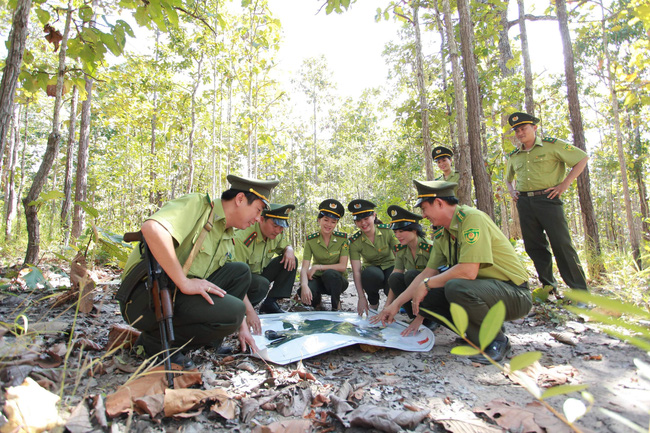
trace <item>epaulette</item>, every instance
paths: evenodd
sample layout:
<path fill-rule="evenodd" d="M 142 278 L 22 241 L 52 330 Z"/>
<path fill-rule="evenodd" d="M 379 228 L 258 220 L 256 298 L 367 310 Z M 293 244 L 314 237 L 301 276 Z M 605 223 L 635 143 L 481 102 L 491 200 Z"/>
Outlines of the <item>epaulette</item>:
<path fill-rule="evenodd" d="M 516 148 L 508 154 L 508 158 L 509 157 L 513 155 L 519 151 L 520 150 Z"/>
<path fill-rule="evenodd" d="M 307 236 L 307 240 L 310 240 L 315 238 L 319 236 L 320 234 L 320 232 L 316 232 L 314 233 L 313 233 Z"/>
<path fill-rule="evenodd" d="M 442 236 L 444 227 L 439 227 L 434 233 L 433 235 L 436 240 Z"/>
<path fill-rule="evenodd" d="M 398 251 L 402 250 L 407 247 L 407 245 L 397 244 L 393 246 L 393 250 L 394 252 L 398 252 Z"/>
<path fill-rule="evenodd" d="M 334 236 L 335 236 L 347 239 L 348 237 L 347 233 L 343 232 L 335 231 L 333 232 Z"/>
<path fill-rule="evenodd" d="M 390 229 L 390 224 L 379 224 L 378 227 L 384 229 Z"/>
<path fill-rule="evenodd" d="M 432 245 L 426 242 L 420 242 L 418 245 L 420 249 L 421 249 L 427 252 L 431 252 L 432 248 Z"/>
<path fill-rule="evenodd" d="M 248 247 L 249 247 L 251 243 L 255 240 L 257 236 L 257 232 L 256 231 L 252 233 L 245 239 L 244 244 Z"/>
<path fill-rule="evenodd" d="M 555 143 L 558 139 L 553 137 L 544 137 L 542 140 L 542 141 L 551 143 Z"/>
<path fill-rule="evenodd" d="M 458 221 L 462 223 L 465 218 L 465 213 L 461 210 L 459 210 L 457 214 L 457 217 Z"/>
<path fill-rule="evenodd" d="M 360 231 L 355 232 L 352 236 L 348 238 L 349 242 L 352 243 L 357 240 L 361 236 L 362 232 Z"/>

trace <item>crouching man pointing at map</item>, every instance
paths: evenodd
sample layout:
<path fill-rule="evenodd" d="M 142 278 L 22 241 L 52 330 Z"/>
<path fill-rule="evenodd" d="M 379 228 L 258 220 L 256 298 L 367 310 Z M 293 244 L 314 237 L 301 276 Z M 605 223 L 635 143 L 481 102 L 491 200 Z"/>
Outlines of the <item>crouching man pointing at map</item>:
<path fill-rule="evenodd" d="M 479 330 L 482 322 L 490 308 L 499 301 L 503 301 L 506 308 L 506 320 L 512 320 L 525 316 L 533 305 L 527 281 L 528 276 L 514 249 L 508 240 L 487 214 L 469 206 L 459 205 L 454 193 L 455 183 L 440 181 L 414 181 L 418 193 L 416 207 L 421 207 L 422 215 L 438 228 L 427 268 L 415 279 L 403 293 L 375 317 L 372 322 L 392 323 L 400 307 L 412 299 L 413 312 L 419 315 L 402 334 L 407 335 L 416 332 L 424 318 L 419 310 L 419 306 L 445 317 L 453 323 L 450 311 L 450 303 L 456 303 L 466 310 L 469 320 L 466 337 L 475 344 L 479 346 Z M 501 361 L 507 354 L 510 348 L 509 338 L 501 331 L 485 350 L 486 354 L 496 361 Z M 481 354 L 471 358 L 474 362 L 489 363 Z"/>

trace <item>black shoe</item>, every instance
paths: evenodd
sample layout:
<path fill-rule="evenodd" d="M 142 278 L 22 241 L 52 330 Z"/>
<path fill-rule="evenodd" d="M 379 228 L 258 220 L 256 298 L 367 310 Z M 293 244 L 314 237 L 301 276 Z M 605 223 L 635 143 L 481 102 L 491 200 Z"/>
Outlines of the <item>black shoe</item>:
<path fill-rule="evenodd" d="M 180 351 L 176 351 L 170 355 L 170 360 L 172 364 L 176 364 L 180 366 L 185 370 L 191 370 L 196 368 L 196 366 L 192 360 L 192 359 L 187 356 Z M 164 359 L 164 355 L 161 354 L 159 358 Z"/>
<path fill-rule="evenodd" d="M 432 331 L 435 331 L 440 325 L 439 323 L 427 318 L 425 318 L 422 324 L 426 327 Z"/>
<path fill-rule="evenodd" d="M 511 348 L 511 345 L 508 337 L 504 335 L 503 336 L 504 339 L 499 339 L 500 337 L 495 338 L 495 339 L 485 350 L 485 354 L 491 358 L 496 362 L 502 361 L 509 352 Z M 481 354 L 477 355 L 471 356 L 468 358 L 473 362 L 487 365 L 491 362 Z"/>
<path fill-rule="evenodd" d="M 280 307 L 275 299 L 272 299 L 270 302 L 268 299 L 264 301 L 260 307 L 259 312 L 261 314 L 262 314 L 286 313 L 284 312 L 287 312 Z"/>
<path fill-rule="evenodd" d="M 234 351 L 233 347 L 229 345 L 223 344 L 223 338 L 221 338 L 217 340 L 212 344 L 212 348 L 214 349 L 215 354 L 219 355 L 223 355 L 223 356 L 232 354 Z"/>

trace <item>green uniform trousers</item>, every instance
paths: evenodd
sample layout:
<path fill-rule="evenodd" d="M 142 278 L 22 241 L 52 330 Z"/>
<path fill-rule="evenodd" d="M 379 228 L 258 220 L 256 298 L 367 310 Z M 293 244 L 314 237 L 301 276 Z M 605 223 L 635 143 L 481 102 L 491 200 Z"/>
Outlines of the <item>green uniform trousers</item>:
<path fill-rule="evenodd" d="M 243 299 L 250 284 L 250 270 L 245 263 L 235 262 L 226 264 L 206 279 L 228 292 L 223 298 L 215 295 L 210 295 L 215 304 L 211 305 L 200 295 L 185 295 L 177 289 L 175 293 L 173 322 L 175 338 L 171 348 L 178 348 L 188 343 L 185 348 L 190 349 L 213 344 L 223 338 L 238 331 L 245 315 Z M 146 352 L 150 356 L 162 350 L 159 328 L 151 302 L 149 292 L 145 286 L 145 282 L 140 282 L 135 288 L 126 303 L 120 302 L 120 310 L 127 323 L 142 331 L 143 344 Z"/>
<path fill-rule="evenodd" d="M 505 321 L 518 319 L 526 315 L 532 307 L 532 298 L 526 282 L 519 287 L 513 283 L 494 279 L 477 279 L 473 280 L 461 279 L 452 279 L 447 282 L 443 288 L 432 288 L 419 306 L 446 317 L 452 324 L 453 322 L 449 309 L 451 303 L 455 303 L 464 308 L 468 315 L 469 323 L 466 333 L 469 340 L 478 345 L 479 341 L 479 332 L 481 324 L 491 307 L 501 300 L 505 303 L 506 311 Z M 430 317 L 425 312 L 419 311 L 425 317 Z M 445 326 L 442 322 L 434 318 L 432 319 Z"/>
<path fill-rule="evenodd" d="M 542 284 L 557 287 L 557 282 L 553 274 L 552 256 L 549 247 L 549 241 L 561 276 L 567 286 L 573 289 L 588 290 L 584 272 L 577 253 L 573 245 L 564 212 L 563 203 L 559 198 L 549 199 L 546 194 L 530 197 L 521 194 L 517 202 L 523 239 L 526 251 L 532 260 Z"/>
<path fill-rule="evenodd" d="M 380 295 L 380 289 L 382 289 L 387 296 L 389 288 L 388 280 L 395 266 L 392 266 L 383 270 L 377 266 L 370 266 L 361 271 L 361 282 L 364 290 L 367 295 L 369 305 L 375 305 L 379 303 Z"/>
<path fill-rule="evenodd" d="M 394 272 L 389 276 L 388 282 L 390 289 L 394 294 L 396 298 L 400 296 L 413 281 L 422 271 L 416 270 L 409 270 L 402 273 L 398 273 Z M 411 301 L 409 301 L 403 306 L 407 313 L 410 318 L 414 318 L 416 316 L 413 314 Z"/>
<path fill-rule="evenodd" d="M 268 296 L 275 299 L 282 298 L 289 298 L 291 295 L 296 276 L 297 268 L 297 260 L 293 271 L 287 271 L 281 261 L 284 256 L 276 256 L 264 269 L 261 274 L 252 274 L 251 283 L 248 290 L 248 298 L 252 305 L 257 305 Z M 272 289 L 268 291 L 272 281 L 273 285 Z"/>
<path fill-rule="evenodd" d="M 324 271 L 320 276 L 315 276 L 307 282 L 312 294 L 312 302 L 311 306 L 316 306 L 321 303 L 322 295 L 326 294 L 331 296 L 332 309 L 335 310 L 339 308 L 340 302 L 340 295 L 348 288 L 349 282 L 340 272 L 330 269 Z"/>

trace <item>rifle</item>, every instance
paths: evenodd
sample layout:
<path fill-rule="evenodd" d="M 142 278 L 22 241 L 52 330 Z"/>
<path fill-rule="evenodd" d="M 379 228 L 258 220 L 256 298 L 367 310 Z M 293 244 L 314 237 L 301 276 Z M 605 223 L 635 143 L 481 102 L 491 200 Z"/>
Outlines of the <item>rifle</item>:
<path fill-rule="evenodd" d="M 145 259 L 148 263 L 148 268 L 146 286 L 150 293 L 156 319 L 159 325 L 164 362 L 169 389 L 174 389 L 173 382 L 174 375 L 172 369 L 170 355 L 170 346 L 175 340 L 172 318 L 173 318 L 173 306 L 169 279 L 162 268 L 156 260 L 147 245 L 141 231 L 125 233 L 123 237 L 125 242 L 130 242 L 139 241 L 142 252 L 146 255 Z"/>

